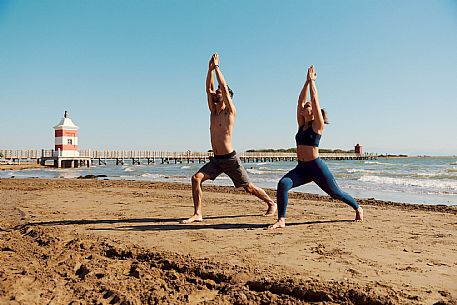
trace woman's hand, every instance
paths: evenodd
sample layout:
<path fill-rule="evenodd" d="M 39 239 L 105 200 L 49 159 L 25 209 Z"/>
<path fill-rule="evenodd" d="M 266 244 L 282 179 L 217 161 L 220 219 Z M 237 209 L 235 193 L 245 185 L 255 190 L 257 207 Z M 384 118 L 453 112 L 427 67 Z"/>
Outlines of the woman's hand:
<path fill-rule="evenodd" d="M 210 71 L 214 70 L 215 66 L 214 61 L 214 57 L 213 55 L 209 61 L 209 65 L 208 67 L 209 71 Z"/>

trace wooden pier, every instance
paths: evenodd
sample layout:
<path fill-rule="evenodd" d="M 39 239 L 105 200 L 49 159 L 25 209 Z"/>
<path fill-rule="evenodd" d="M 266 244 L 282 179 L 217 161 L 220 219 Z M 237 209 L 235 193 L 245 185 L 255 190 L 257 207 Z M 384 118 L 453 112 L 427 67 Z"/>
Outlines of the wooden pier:
<path fill-rule="evenodd" d="M 184 152 L 152 151 L 123 151 L 101 150 L 79 150 L 79 157 L 57 158 L 55 150 L 0 150 L 0 160 L 3 159 L 9 162 L 18 163 L 26 160 L 31 161 L 35 161 L 44 165 L 48 162 L 53 162 L 53 167 L 75 167 L 97 165 L 106 165 L 110 163 L 118 165 L 130 164 L 134 165 L 159 163 L 162 164 L 195 163 L 203 163 L 208 162 L 213 153 L 209 152 L 192 152 L 188 151 Z M 259 162 L 297 161 L 296 153 L 270 153 L 248 152 L 242 152 L 238 154 L 242 162 L 250 163 Z M 362 154 L 350 153 L 321 153 L 320 157 L 325 160 L 370 160 L 377 159 L 377 154 L 372 154 L 366 153 Z"/>

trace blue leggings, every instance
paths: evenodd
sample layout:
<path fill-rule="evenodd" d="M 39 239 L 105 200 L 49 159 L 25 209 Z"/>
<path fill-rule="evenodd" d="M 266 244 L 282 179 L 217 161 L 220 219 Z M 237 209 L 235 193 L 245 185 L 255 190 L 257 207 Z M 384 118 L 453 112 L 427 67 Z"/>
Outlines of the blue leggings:
<path fill-rule="evenodd" d="M 348 204 L 356 211 L 359 207 L 359 206 L 355 200 L 348 194 L 342 191 L 337 184 L 334 177 L 324 162 L 319 158 L 314 160 L 305 162 L 299 161 L 298 165 L 284 176 L 278 183 L 277 190 L 278 218 L 282 218 L 286 216 L 286 210 L 288 202 L 288 191 L 293 188 L 306 184 L 313 181 L 324 191 L 333 198 L 340 200 Z"/>

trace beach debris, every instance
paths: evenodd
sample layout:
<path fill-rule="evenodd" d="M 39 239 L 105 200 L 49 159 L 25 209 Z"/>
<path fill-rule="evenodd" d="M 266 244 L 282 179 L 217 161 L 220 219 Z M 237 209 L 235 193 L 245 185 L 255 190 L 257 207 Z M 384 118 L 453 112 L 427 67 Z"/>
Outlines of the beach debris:
<path fill-rule="evenodd" d="M 107 175 L 102 175 L 104 174 L 99 175 L 95 175 L 89 174 L 88 175 L 82 176 L 77 177 L 77 179 L 94 179 L 107 177 Z"/>

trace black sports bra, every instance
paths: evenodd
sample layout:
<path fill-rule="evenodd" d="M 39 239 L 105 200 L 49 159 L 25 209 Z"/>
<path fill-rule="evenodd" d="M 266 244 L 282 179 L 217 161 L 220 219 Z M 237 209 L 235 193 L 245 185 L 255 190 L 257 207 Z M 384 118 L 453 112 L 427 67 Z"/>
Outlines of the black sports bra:
<path fill-rule="evenodd" d="M 300 126 L 298 131 L 295 137 L 296 143 L 296 145 L 303 145 L 308 146 L 319 147 L 319 143 L 321 138 L 321 135 L 314 132 L 314 131 L 311 125 L 305 130 L 303 130 L 303 126 Z"/>

